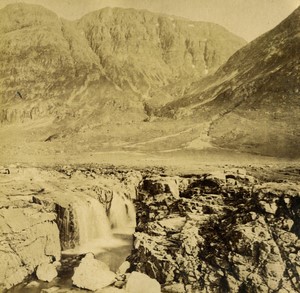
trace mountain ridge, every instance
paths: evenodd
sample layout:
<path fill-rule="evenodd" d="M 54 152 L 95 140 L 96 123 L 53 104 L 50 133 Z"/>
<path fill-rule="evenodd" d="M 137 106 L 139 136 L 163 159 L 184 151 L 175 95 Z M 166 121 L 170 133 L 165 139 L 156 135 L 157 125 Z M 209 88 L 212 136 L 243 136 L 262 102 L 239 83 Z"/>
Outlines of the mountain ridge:
<path fill-rule="evenodd" d="M 299 139 L 299 130 L 298 123 L 300 119 L 299 114 L 299 90 L 300 86 L 299 61 L 297 54 L 300 50 L 300 40 L 299 36 L 300 26 L 300 8 L 298 8 L 286 19 L 273 29 L 258 38 L 239 50 L 230 57 L 227 62 L 218 69 L 216 73 L 199 83 L 192 85 L 189 94 L 177 101 L 172 102 L 162 110 L 163 114 L 173 113 L 176 117 L 197 116 L 204 112 L 211 112 L 208 117 L 212 122 L 210 134 L 215 144 L 221 146 L 245 151 L 284 156 L 295 156 L 300 155 L 297 146 Z"/>

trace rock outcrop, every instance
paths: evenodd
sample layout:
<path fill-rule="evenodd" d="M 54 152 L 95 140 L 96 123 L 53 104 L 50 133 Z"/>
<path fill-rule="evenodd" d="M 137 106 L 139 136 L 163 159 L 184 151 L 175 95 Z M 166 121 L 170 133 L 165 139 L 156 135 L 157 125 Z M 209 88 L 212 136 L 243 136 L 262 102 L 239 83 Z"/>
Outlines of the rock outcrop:
<path fill-rule="evenodd" d="M 166 292 L 296 292 L 300 291 L 299 282 L 300 264 L 299 259 L 300 247 L 299 219 L 300 185 L 293 183 L 277 183 L 273 182 L 259 183 L 252 177 L 242 172 L 227 172 L 217 178 L 211 175 L 193 176 L 188 178 L 189 184 L 185 189 L 181 189 L 179 198 L 174 197 L 170 191 L 162 190 L 164 193 L 153 195 L 142 184 L 139 194 L 140 200 L 137 204 L 137 227 L 135 235 L 134 250 L 130 259 L 133 269 L 144 273 L 164 284 Z M 157 182 L 151 182 L 152 186 L 161 186 L 161 181 L 165 178 L 157 178 Z M 180 188 L 180 180 L 176 179 Z M 179 291 L 174 291 L 177 286 Z"/>
<path fill-rule="evenodd" d="M 34 204 L 19 204 L 15 205 L 11 202 L 1 202 L 0 217 L 0 225 L 1 229 L 0 234 L 0 288 L 9 288 L 21 282 L 27 276 L 31 274 L 35 271 L 36 267 L 44 263 L 49 263 L 54 260 L 60 260 L 60 252 L 59 231 L 55 222 L 56 216 L 54 213 L 50 213 L 44 210 L 41 206 Z"/>

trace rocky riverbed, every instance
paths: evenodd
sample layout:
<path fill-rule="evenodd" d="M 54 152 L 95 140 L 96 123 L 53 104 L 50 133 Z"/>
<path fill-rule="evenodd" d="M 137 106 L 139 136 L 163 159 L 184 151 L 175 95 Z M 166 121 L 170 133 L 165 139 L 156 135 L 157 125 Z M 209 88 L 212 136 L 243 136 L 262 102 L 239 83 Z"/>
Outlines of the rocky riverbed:
<path fill-rule="evenodd" d="M 1 292 L 22 292 L 15 289 L 17 284 L 23 284 L 23 292 L 58 292 L 82 291 L 143 293 L 174 292 L 300 292 L 300 225 L 300 196 L 299 169 L 294 166 L 278 168 L 266 166 L 239 168 L 233 166 L 215 167 L 205 172 L 201 170 L 193 174 L 161 168 L 128 169 L 109 166 L 62 166 L 38 168 L 11 165 L 1 168 L 0 209 L 0 258 L 1 262 L 0 275 Z M 132 250 L 119 269 L 113 268 L 97 258 L 97 254 L 105 255 L 109 244 L 116 250 L 123 245 L 114 236 L 114 231 L 124 231 L 135 226 Z M 68 265 L 68 277 L 62 275 Z M 69 251 L 68 257 L 60 257 Z M 90 246 L 94 241 L 98 247 Z M 42 281 L 48 286 L 40 286 Z"/>

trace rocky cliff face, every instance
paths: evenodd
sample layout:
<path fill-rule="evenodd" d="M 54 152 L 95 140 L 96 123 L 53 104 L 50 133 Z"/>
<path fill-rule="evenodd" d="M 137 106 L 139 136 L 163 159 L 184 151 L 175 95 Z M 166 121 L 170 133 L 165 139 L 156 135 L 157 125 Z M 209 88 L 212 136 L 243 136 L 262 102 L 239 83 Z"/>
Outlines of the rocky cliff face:
<path fill-rule="evenodd" d="M 32 203 L 6 201 L 6 202 L 1 201 L 0 220 L 1 231 L 0 234 L 0 258 L 1 262 L 0 275 L 0 287 L 1 293 L 5 288 L 9 288 L 21 282 L 24 278 L 33 273 L 38 266 L 44 263 L 50 263 L 54 259 L 59 261 L 61 252 L 59 237 L 59 231 L 55 222 L 56 217 L 54 213 L 50 213 L 43 209 L 40 205 L 36 205 Z"/>
<path fill-rule="evenodd" d="M 220 26 L 209 23 L 195 22 L 168 16 L 151 13 L 147 11 L 136 11 L 132 9 L 107 8 L 84 16 L 78 23 L 79 27 L 84 33 L 91 47 L 98 57 L 106 75 L 117 84 L 122 87 L 128 84 L 137 91 L 146 94 L 150 100 L 159 87 L 183 80 L 187 83 L 191 80 L 203 77 L 214 71 L 227 60 L 230 55 L 244 44 L 241 39 L 231 34 Z M 161 100 L 156 103 L 164 104 Z"/>
<path fill-rule="evenodd" d="M 238 51 L 212 76 L 193 85 L 186 97 L 169 105 L 165 110 L 177 117 L 205 117 L 213 122 L 208 132 L 215 144 L 225 147 L 234 148 L 245 151 L 281 156 L 299 156 L 297 145 L 299 141 L 299 102 L 299 86 L 300 82 L 298 53 L 300 46 L 299 32 L 300 28 L 300 9 L 298 8 L 285 20 L 272 30 L 263 35 Z"/>
<path fill-rule="evenodd" d="M 206 175 L 169 178 L 148 178 L 141 187 L 139 191 L 140 200 L 137 204 L 137 217 L 138 223 L 135 235 L 134 251 L 130 259 L 134 269 L 143 272 L 165 284 L 165 292 L 298 292 L 300 267 L 299 256 L 299 229 L 298 225 L 299 217 L 299 184 L 290 183 L 258 182 L 258 180 L 239 171 L 232 171 L 217 175 Z M 176 182 L 177 188 L 171 187 Z"/>

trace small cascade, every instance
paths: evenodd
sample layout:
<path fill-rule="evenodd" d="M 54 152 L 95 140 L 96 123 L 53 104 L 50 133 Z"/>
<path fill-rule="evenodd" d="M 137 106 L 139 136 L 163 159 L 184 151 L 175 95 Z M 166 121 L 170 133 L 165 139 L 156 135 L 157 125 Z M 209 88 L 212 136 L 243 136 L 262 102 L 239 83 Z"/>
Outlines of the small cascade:
<path fill-rule="evenodd" d="M 128 240 L 124 241 L 121 239 L 128 239 L 125 236 L 120 238 L 120 235 L 131 235 L 133 234 L 136 222 L 135 215 L 135 208 L 133 202 L 124 194 L 120 192 L 114 192 L 108 212 L 105 208 L 105 205 L 95 198 L 90 196 L 76 198 L 71 205 L 72 213 L 72 221 L 75 231 L 72 235 L 72 240 L 75 245 L 74 249 L 69 247 L 64 252 L 64 254 L 78 254 L 92 252 L 96 254 L 104 252 L 110 249 L 120 247 L 127 244 Z M 71 222 L 69 222 L 69 227 Z"/>
<path fill-rule="evenodd" d="M 128 199 L 125 194 L 119 193 L 114 193 L 109 212 L 109 219 L 111 226 L 112 229 L 117 233 L 119 229 L 123 232 L 122 233 L 126 232 L 126 229 L 129 229 L 131 231 L 128 233 L 132 233 L 132 229 L 134 229 L 136 225 L 136 214 L 134 205 L 131 199 Z"/>
<path fill-rule="evenodd" d="M 79 240 L 79 245 L 82 245 L 95 239 L 102 238 L 110 238 L 111 234 L 110 224 L 106 214 L 104 206 L 95 198 L 89 197 L 88 199 L 84 199 L 74 203 L 73 206 L 75 216 L 78 228 Z"/>

